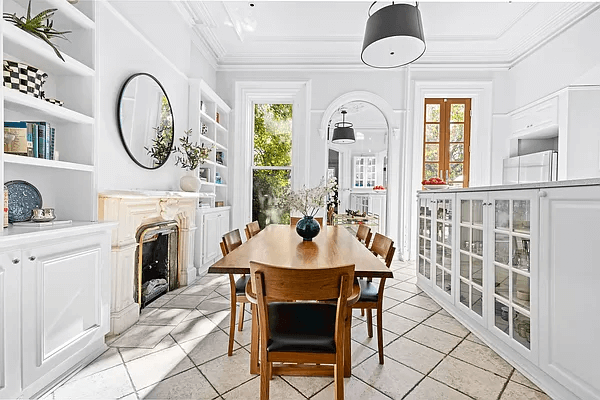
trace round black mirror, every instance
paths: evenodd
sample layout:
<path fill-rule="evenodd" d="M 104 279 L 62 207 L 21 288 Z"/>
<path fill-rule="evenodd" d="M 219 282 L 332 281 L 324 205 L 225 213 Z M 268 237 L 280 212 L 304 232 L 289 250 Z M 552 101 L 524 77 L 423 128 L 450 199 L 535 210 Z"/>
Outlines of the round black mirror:
<path fill-rule="evenodd" d="M 137 73 L 128 78 L 121 89 L 117 109 L 117 118 L 122 142 L 127 152 L 134 162 L 145 169 L 157 169 L 165 163 L 172 151 L 174 136 L 174 121 L 170 102 L 163 87 L 155 77 L 146 73 Z"/>

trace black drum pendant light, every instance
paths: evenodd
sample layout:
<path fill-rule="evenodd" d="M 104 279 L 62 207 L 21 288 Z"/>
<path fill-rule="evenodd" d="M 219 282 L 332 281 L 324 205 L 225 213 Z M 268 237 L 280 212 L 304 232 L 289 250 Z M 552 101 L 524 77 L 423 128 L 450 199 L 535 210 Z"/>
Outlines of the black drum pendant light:
<path fill-rule="evenodd" d="M 335 123 L 335 127 L 333 133 L 332 139 L 332 143 L 341 144 L 349 144 L 355 142 L 355 136 L 353 127 L 353 123 L 345 122 L 345 116 L 347 112 L 344 108 L 341 111 L 343 119 L 342 122 Z"/>
<path fill-rule="evenodd" d="M 392 4 L 384 7 L 371 14 L 372 9 L 376 2 L 374 2 L 369 9 L 369 17 L 367 22 L 361 55 L 361 59 L 366 65 L 377 68 L 392 68 L 402 66 L 413 62 L 423 55 L 426 49 L 421 16 L 417 2 L 415 6 L 408 4 Z"/>

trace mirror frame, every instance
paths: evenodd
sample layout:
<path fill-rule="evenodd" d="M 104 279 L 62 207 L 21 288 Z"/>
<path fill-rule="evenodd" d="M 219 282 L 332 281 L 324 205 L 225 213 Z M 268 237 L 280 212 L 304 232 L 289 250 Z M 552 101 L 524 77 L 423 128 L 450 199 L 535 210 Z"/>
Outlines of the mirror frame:
<path fill-rule="evenodd" d="M 149 167 L 142 164 L 135 158 L 125 140 L 121 124 L 121 105 L 124 92 L 130 82 L 135 78 L 139 76 L 147 76 L 156 82 L 164 94 L 169 105 L 173 127 L 173 132 L 175 132 L 175 123 L 172 105 L 165 89 L 156 77 L 155 77 L 149 73 L 143 72 L 132 74 L 124 83 L 119 92 L 116 113 L 117 123 L 121 141 L 129 157 L 139 166 L 145 169 L 151 170 L 155 170 L 165 165 L 171 154 L 175 140 L 175 134 L 173 134 L 173 139 L 171 143 L 169 154 L 163 163 L 155 167 Z"/>

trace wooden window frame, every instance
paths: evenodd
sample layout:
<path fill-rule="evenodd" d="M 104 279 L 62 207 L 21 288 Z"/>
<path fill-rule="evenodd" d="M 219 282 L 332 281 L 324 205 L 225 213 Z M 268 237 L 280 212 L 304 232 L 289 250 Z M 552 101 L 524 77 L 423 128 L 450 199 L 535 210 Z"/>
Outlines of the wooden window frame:
<path fill-rule="evenodd" d="M 438 144 L 438 176 L 447 182 L 446 172 L 450 170 L 449 149 L 451 143 L 464 143 L 463 172 L 463 187 L 469 187 L 470 167 L 470 147 L 471 125 L 471 98 L 426 98 L 424 102 L 422 166 L 422 179 L 425 179 L 425 165 L 427 162 L 425 158 L 425 150 L 427 144 Z M 465 104 L 465 110 L 464 131 L 463 142 L 450 142 L 450 117 L 452 104 Z M 426 137 L 427 115 L 427 105 L 436 104 L 440 105 L 439 137 L 439 141 L 435 142 L 428 142 Z"/>

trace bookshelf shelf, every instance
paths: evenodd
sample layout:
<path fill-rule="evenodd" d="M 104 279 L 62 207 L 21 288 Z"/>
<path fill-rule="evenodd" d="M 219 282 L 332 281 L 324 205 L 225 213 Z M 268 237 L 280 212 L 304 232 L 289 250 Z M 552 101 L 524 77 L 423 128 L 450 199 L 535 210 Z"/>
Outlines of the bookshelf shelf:
<path fill-rule="evenodd" d="M 16 111 L 25 111 L 30 114 L 32 118 L 36 118 L 47 119 L 51 122 L 59 121 L 86 124 L 94 124 L 94 118 L 77 112 L 64 107 L 59 106 L 9 88 L 3 86 L 4 104 L 4 108 Z"/>
<path fill-rule="evenodd" d="M 15 57 L 22 61 L 42 70 L 50 75 L 59 75 L 94 76 L 96 71 L 61 51 L 65 61 L 60 60 L 51 48 L 45 42 L 6 22 L 4 24 L 4 47 L 3 51 L 10 56 Z M 68 6 L 74 7 L 65 1 L 64 1 Z"/>
<path fill-rule="evenodd" d="M 37 166 L 47 168 L 53 168 L 70 170 L 79 171 L 92 172 L 94 171 L 94 167 L 90 165 L 81 164 L 62 161 L 50 160 L 39 158 L 30 157 L 12 154 L 4 154 L 4 163 L 27 165 L 32 166 Z"/>
<path fill-rule="evenodd" d="M 32 13 L 44 9 L 52 8 L 57 9 L 54 19 L 56 20 L 55 26 L 64 29 L 72 30 L 77 28 L 90 29 L 95 29 L 95 22 L 76 7 L 63 0 L 36 0 L 32 2 Z M 14 0 L 25 10 L 27 10 L 28 0 Z"/>

